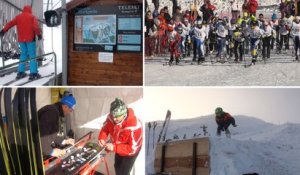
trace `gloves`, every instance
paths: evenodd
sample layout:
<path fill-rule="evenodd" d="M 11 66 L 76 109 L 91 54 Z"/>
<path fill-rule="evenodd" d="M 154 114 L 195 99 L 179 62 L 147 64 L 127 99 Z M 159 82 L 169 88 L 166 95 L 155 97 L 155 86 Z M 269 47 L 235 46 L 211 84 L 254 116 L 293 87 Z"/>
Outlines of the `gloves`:
<path fill-rule="evenodd" d="M 111 143 L 107 143 L 106 145 L 106 149 L 110 151 L 114 151 L 114 145 Z"/>
<path fill-rule="evenodd" d="M 63 140 L 62 144 L 65 145 L 69 144 L 70 145 L 74 145 L 75 141 L 74 139 L 70 138 L 68 139 Z"/>
<path fill-rule="evenodd" d="M 38 35 L 38 40 L 42 40 L 42 35 Z"/>
<path fill-rule="evenodd" d="M 2 29 L 0 32 L 0 37 L 3 37 L 5 33 Z"/>

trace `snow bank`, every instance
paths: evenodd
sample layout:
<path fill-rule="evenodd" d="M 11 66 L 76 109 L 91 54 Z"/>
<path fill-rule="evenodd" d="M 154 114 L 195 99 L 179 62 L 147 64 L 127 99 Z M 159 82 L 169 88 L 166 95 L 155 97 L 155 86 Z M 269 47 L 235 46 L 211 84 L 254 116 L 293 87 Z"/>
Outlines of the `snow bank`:
<path fill-rule="evenodd" d="M 215 135 L 216 131 L 216 126 L 213 115 L 210 116 L 198 117 L 197 118 L 171 121 L 169 127 L 169 131 L 167 135 L 167 139 L 173 139 L 175 134 L 182 140 L 184 135 L 186 135 L 186 139 L 198 137 L 203 137 L 203 131 L 200 127 L 206 124 L 211 144 L 210 152 L 211 160 L 210 164 L 211 168 L 211 175 L 239 175 L 245 173 L 253 173 L 255 172 L 261 175 L 290 175 L 297 174 L 300 170 L 300 137 L 298 133 L 300 133 L 300 124 L 287 123 L 280 125 L 276 125 L 268 123 L 256 118 L 244 116 L 234 116 L 238 127 L 236 128 L 231 127 L 229 128 L 232 134 L 232 139 L 227 139 L 223 132 L 220 138 Z M 146 170 L 147 174 L 154 172 L 153 164 L 154 160 L 154 153 L 155 149 L 152 149 L 153 138 L 152 137 L 153 131 L 151 128 L 150 139 L 150 146 L 148 155 L 146 155 Z M 162 122 L 158 122 L 158 125 L 156 129 L 154 142 L 156 143 L 160 130 L 162 126 Z M 149 131 L 147 123 L 146 126 L 146 143 L 147 145 Z"/>

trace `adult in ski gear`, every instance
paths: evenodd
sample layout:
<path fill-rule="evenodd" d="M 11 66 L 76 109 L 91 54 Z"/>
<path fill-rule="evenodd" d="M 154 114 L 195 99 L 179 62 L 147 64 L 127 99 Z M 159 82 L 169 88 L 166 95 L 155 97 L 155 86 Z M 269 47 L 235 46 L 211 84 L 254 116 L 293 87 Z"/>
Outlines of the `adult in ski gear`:
<path fill-rule="evenodd" d="M 257 48 L 260 42 L 260 39 L 262 35 L 263 34 L 261 29 L 258 26 L 258 22 L 256 21 L 252 21 L 251 25 L 250 34 L 251 53 L 252 57 L 252 64 L 255 64 L 257 57 Z"/>
<path fill-rule="evenodd" d="M 17 28 L 17 32 L 19 45 L 21 52 L 20 57 L 20 61 L 24 61 L 29 58 L 35 58 L 36 56 L 36 47 L 35 36 L 38 36 L 38 40 L 42 40 L 42 36 L 41 31 L 38 25 L 38 22 L 36 18 L 32 13 L 32 9 L 29 5 L 25 5 L 21 14 L 17 15 L 14 19 L 7 23 L 1 31 L 0 34 L 1 38 L 11 27 L 16 26 Z M 37 79 L 41 76 L 38 73 L 37 63 L 36 60 L 31 60 L 30 63 L 30 75 L 29 79 L 31 80 L 33 79 Z M 16 78 L 18 79 L 22 78 L 26 76 L 25 69 L 25 63 L 20 63 L 18 69 L 18 73 Z"/>
<path fill-rule="evenodd" d="M 241 26 L 237 26 L 233 33 L 234 48 L 235 60 L 233 61 L 238 62 L 243 60 L 244 50 L 244 45 L 245 37 L 242 31 L 242 30 Z"/>
<path fill-rule="evenodd" d="M 264 21 L 264 22 L 263 26 L 264 25 L 262 33 L 263 33 L 262 35 L 263 47 L 262 51 L 263 59 L 265 60 L 266 58 L 270 58 L 270 54 L 271 44 L 272 34 L 273 30 L 269 23 L 270 22 Z"/>
<path fill-rule="evenodd" d="M 219 136 L 221 135 L 221 131 L 225 131 L 226 135 L 231 133 L 230 132 L 230 130 L 229 132 L 228 128 L 232 123 L 233 127 L 234 127 L 238 126 L 235 124 L 235 120 L 229 113 L 222 111 L 224 110 L 220 107 L 217 107 L 215 110 L 215 119 L 218 126 L 217 131 L 217 135 Z"/>
<path fill-rule="evenodd" d="M 209 0 L 206 0 L 202 6 L 201 5 L 200 11 L 201 11 L 203 15 L 202 14 L 203 18 L 203 21 L 206 21 L 208 23 L 213 16 L 214 14 L 213 15 L 215 8 L 216 10 L 215 6 L 212 5 Z"/>
<path fill-rule="evenodd" d="M 281 19 L 279 22 L 279 39 L 280 37 L 279 42 L 279 51 L 280 53 L 283 47 L 284 42 L 285 44 L 285 49 L 288 50 L 289 48 L 289 40 L 288 35 L 289 33 L 287 25 L 286 19 Z"/>
<path fill-rule="evenodd" d="M 226 49 L 225 50 L 226 46 L 226 38 L 228 34 L 228 25 L 225 20 L 221 19 L 219 19 L 219 23 L 218 21 L 216 28 L 217 42 L 217 48 L 218 52 L 216 56 L 217 57 L 222 57 L 222 55 Z M 223 59 L 222 61 L 224 61 Z"/>
<path fill-rule="evenodd" d="M 248 11 L 250 15 L 252 15 L 256 16 L 256 11 L 258 7 L 258 3 L 257 0 L 249 0 L 247 4 Z"/>
<path fill-rule="evenodd" d="M 75 108 L 76 103 L 76 99 L 71 95 L 69 95 L 62 98 L 59 102 L 49 105 L 42 107 L 38 112 L 38 117 L 40 132 L 41 141 L 42 147 L 42 151 L 44 160 L 52 156 L 56 157 L 60 157 L 66 153 L 63 148 L 68 144 L 74 144 L 74 139 L 68 138 L 65 129 L 65 124 L 64 122 L 65 118 L 71 114 Z"/>
<path fill-rule="evenodd" d="M 116 175 L 129 175 L 131 170 L 138 155 L 141 149 L 143 140 L 143 130 L 141 121 L 135 116 L 133 109 L 127 108 L 124 102 L 121 99 L 117 98 L 111 103 L 110 109 L 110 113 L 109 113 L 105 122 L 99 134 L 98 138 L 100 146 L 105 147 L 107 151 L 111 151 L 115 152 L 115 164 L 114 164 Z M 109 134 L 110 136 L 111 142 L 107 141 Z"/>
<path fill-rule="evenodd" d="M 191 30 L 191 34 L 193 39 L 193 46 L 194 52 L 193 61 L 196 61 L 197 55 L 198 53 L 198 63 L 202 62 L 200 61 L 205 61 L 204 56 L 204 42 L 206 35 L 206 31 L 202 24 L 202 21 L 197 19 L 195 27 Z"/>
<path fill-rule="evenodd" d="M 281 2 L 279 6 L 279 10 L 281 14 L 281 18 L 282 20 L 285 16 L 286 2 L 285 4 L 284 0 L 281 0 Z"/>
<path fill-rule="evenodd" d="M 295 59 L 298 61 L 299 60 L 298 51 L 300 48 L 300 16 L 296 16 L 295 21 L 293 23 L 291 30 L 291 35 L 293 36 L 294 42 L 295 46 L 294 44 L 295 54 Z"/>

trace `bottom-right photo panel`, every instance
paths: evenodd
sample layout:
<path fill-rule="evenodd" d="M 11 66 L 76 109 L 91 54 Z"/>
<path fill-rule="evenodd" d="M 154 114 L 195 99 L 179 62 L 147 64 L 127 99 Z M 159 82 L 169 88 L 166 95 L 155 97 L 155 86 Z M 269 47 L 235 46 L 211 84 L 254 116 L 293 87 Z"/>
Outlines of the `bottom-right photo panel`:
<path fill-rule="evenodd" d="M 145 148 L 146 162 L 146 175 L 170 175 L 282 175 L 292 175 L 299 174 L 300 168 L 300 88 L 214 88 L 146 87 L 144 90 Z"/>

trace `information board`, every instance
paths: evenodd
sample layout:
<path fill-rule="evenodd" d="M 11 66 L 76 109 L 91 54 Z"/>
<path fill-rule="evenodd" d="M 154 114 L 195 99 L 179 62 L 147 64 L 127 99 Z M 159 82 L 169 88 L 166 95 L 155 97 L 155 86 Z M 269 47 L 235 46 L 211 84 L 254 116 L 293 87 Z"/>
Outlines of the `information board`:
<path fill-rule="evenodd" d="M 142 33 L 142 4 L 130 4 L 122 5 L 118 5 L 90 6 L 86 7 L 82 6 L 75 8 L 75 12 L 74 39 L 74 50 L 79 51 L 113 52 L 142 52 Z"/>

